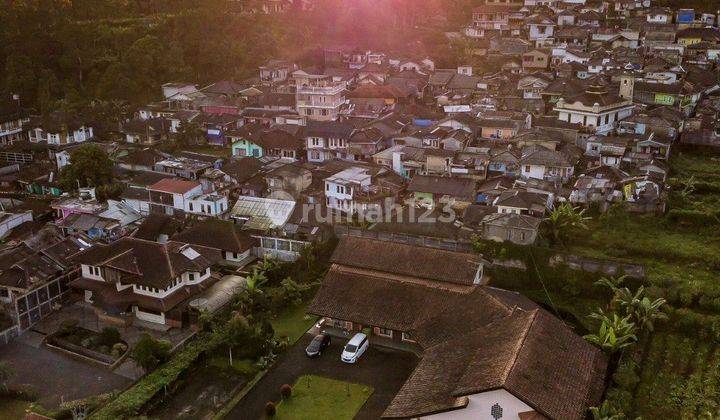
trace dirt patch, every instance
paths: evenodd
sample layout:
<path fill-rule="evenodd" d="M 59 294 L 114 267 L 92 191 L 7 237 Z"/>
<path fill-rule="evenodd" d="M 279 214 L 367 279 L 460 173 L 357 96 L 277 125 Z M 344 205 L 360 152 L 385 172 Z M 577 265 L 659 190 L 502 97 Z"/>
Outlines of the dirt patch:
<path fill-rule="evenodd" d="M 217 410 L 233 396 L 235 392 L 247 383 L 245 375 L 237 370 L 227 367 L 223 368 L 212 364 L 210 359 L 202 358 L 181 377 L 161 400 L 155 401 L 152 408 L 145 413 L 148 417 L 163 420 L 186 419 L 194 419 L 201 418 Z"/>

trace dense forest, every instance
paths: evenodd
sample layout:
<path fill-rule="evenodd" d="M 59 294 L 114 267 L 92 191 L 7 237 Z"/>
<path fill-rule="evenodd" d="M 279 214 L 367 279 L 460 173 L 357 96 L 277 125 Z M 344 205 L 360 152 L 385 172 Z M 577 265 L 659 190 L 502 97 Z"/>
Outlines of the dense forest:
<path fill-rule="evenodd" d="M 447 54 L 443 29 L 455 28 L 470 17 L 474 0 L 358 0 L 351 3 L 343 0 L 318 0 L 313 11 L 292 10 L 284 15 L 247 15 L 238 13 L 237 2 L 221 0 L 34 0 L 7 1 L 0 14 L 0 65 L 4 70 L 0 91 L 4 99 L 19 94 L 22 106 L 43 113 L 56 110 L 75 111 L 94 106 L 93 116 L 116 115 L 119 107 L 126 111 L 159 97 L 161 84 L 170 81 L 186 81 L 201 85 L 224 79 L 240 80 L 255 74 L 258 65 L 274 56 L 302 61 L 317 54 L 322 46 L 337 45 L 377 48 L 409 54 Z"/>

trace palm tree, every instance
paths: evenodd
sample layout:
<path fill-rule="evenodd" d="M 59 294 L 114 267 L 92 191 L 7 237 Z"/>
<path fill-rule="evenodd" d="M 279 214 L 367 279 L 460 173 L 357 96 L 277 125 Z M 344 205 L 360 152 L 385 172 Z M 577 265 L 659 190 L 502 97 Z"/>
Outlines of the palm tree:
<path fill-rule="evenodd" d="M 573 231 L 578 229 L 587 230 L 588 228 L 586 221 L 591 218 L 584 216 L 585 209 L 579 209 L 574 207 L 569 203 L 561 203 L 555 207 L 543 221 L 546 233 L 554 244 L 558 243 L 562 244 L 564 239 Z"/>
<path fill-rule="evenodd" d="M 614 313 L 609 317 L 600 309 L 598 313 L 593 313 L 589 316 L 600 321 L 600 325 L 598 333 L 584 336 L 586 340 L 598 346 L 603 350 L 610 354 L 614 353 L 627 347 L 633 344 L 638 340 L 635 334 L 636 328 L 635 324 L 631 320 L 631 316 L 629 315 L 623 318 Z"/>

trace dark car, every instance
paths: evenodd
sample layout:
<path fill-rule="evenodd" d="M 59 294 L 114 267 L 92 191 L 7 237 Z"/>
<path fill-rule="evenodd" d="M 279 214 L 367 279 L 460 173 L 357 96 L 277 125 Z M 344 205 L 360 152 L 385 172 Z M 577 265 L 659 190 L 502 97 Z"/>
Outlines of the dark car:
<path fill-rule="evenodd" d="M 306 355 L 310 358 L 320 356 L 325 349 L 329 346 L 331 339 L 329 335 L 321 334 L 317 334 L 313 339 L 306 349 Z"/>

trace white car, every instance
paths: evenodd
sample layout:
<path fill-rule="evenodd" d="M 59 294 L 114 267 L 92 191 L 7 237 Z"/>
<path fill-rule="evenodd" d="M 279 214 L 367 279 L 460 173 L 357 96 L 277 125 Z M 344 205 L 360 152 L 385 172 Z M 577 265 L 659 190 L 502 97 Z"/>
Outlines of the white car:
<path fill-rule="evenodd" d="M 356 333 L 345 346 L 341 356 L 341 360 L 346 363 L 356 363 L 362 354 L 366 351 L 369 346 L 369 341 L 367 336 L 363 333 Z"/>

